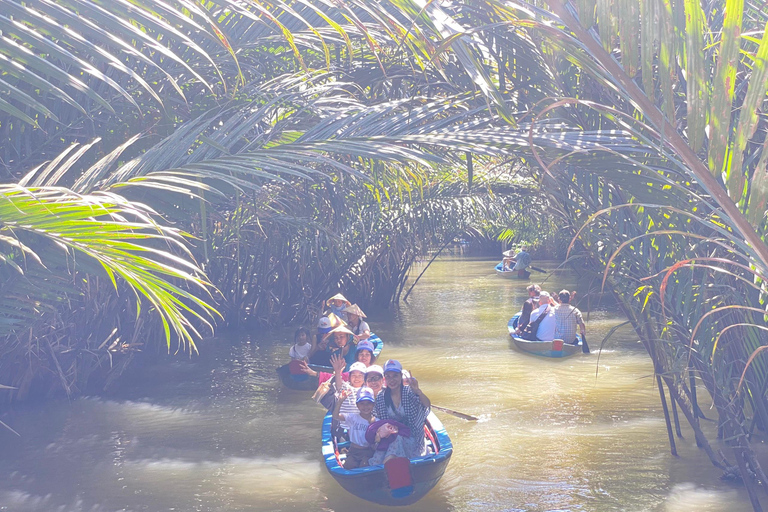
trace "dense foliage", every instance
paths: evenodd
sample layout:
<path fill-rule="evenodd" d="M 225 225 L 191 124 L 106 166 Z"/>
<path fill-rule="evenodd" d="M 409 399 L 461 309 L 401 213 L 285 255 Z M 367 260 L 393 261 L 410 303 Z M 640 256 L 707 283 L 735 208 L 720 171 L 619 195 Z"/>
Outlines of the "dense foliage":
<path fill-rule="evenodd" d="M 248 2 L 179 0 L 94 3 L 87 0 L 0 0 L 0 136 L 7 183 L 3 197 L 10 206 L 40 188 L 82 213 L 95 197 L 111 199 L 93 218 L 123 221 L 123 206 L 144 223 L 113 232 L 116 241 L 133 232 L 127 255 L 142 272 L 120 273 L 107 253 L 89 253 L 84 245 L 40 242 L 37 227 L 17 224 L 2 212 L 5 293 L 0 307 L 13 309 L 0 350 L 0 362 L 26 360 L 52 368 L 66 389 L 121 350 L 129 360 L 135 339 L 152 339 L 160 321 L 187 341 L 210 320 L 207 277 L 218 288 L 213 297 L 226 322 L 282 322 L 308 317 L 323 296 L 341 286 L 367 301 L 386 303 L 398 296 L 411 263 L 422 250 L 467 233 L 500 231 L 505 239 L 528 238 L 551 225 L 526 213 L 543 209 L 576 237 L 571 255 L 593 269 L 617 296 L 653 360 L 663 401 L 669 392 L 676 420 L 678 407 L 715 464 L 730 470 L 731 464 L 714 453 L 701 430 L 696 386 L 707 390 L 716 405 L 721 435 L 734 445 L 733 457 L 756 503 L 752 477 L 767 485 L 748 440 L 755 428 L 767 430 L 764 281 L 768 271 L 765 211 L 768 198 L 766 119 L 761 115 L 768 86 L 766 8 L 741 0 L 549 0 L 545 2 L 482 0 L 431 2 L 425 0 Z M 49 224 L 73 222 L 73 230 L 90 219 L 50 211 Z M 38 279 L 60 286 L 60 293 L 39 293 Z M 74 322 L 87 334 L 75 343 L 66 327 Z M 136 316 L 129 289 L 147 306 Z M 8 384 L 34 379 L 35 371 L 10 377 Z M 92 318 L 95 300 L 110 313 Z M 149 233 L 151 224 L 158 234 L 140 241 L 135 233 Z M 40 325 L 23 322 L 47 311 Z"/>

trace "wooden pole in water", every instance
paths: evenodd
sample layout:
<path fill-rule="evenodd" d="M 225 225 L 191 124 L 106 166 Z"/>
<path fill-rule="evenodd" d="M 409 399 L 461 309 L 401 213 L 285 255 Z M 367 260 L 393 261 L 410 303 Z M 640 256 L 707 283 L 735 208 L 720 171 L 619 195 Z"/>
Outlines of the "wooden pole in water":
<path fill-rule="evenodd" d="M 658 388 L 663 409 L 671 451 L 672 456 L 677 456 L 677 454 L 674 436 L 672 429 L 667 402 L 661 379 L 661 377 L 657 374 L 656 376 Z"/>

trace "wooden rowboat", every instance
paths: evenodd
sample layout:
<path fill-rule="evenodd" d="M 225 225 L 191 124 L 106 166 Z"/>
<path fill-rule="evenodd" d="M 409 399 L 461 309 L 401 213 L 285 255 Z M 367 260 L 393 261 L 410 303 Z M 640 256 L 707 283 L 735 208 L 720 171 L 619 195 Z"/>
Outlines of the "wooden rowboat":
<path fill-rule="evenodd" d="M 451 441 L 442 424 L 434 414 L 430 413 L 426 421 L 425 432 L 428 455 L 410 460 L 410 467 L 413 489 L 410 494 L 400 497 L 394 497 L 389 487 L 383 464 L 349 470 L 344 469 L 342 465 L 344 455 L 339 452 L 342 447 L 332 433 L 332 417 L 330 413 L 325 416 L 322 427 L 322 453 L 328 470 L 332 476 L 344 489 L 358 497 L 377 504 L 397 506 L 410 505 L 421 499 L 436 485 L 444 473 L 452 454 L 453 448 Z"/>
<path fill-rule="evenodd" d="M 519 337 L 514 334 L 521 313 L 517 313 L 508 323 L 508 328 L 510 335 L 518 349 L 535 355 L 554 358 L 562 358 L 582 352 L 582 341 L 581 336 L 577 334 L 577 338 L 578 344 L 574 345 L 567 343 L 563 343 L 562 340 L 546 341 L 530 341 Z"/>
<path fill-rule="evenodd" d="M 522 275 L 519 271 L 508 269 L 504 270 L 502 261 L 494 267 L 498 276 L 505 278 L 512 279 L 517 279 L 528 280 L 530 276 L 530 272 L 522 271 Z"/>
<path fill-rule="evenodd" d="M 371 333 L 368 339 L 374 346 L 373 356 L 377 359 L 383 348 L 384 343 L 375 333 Z M 321 372 L 333 373 L 334 369 L 330 366 L 313 364 L 310 363 L 309 367 L 316 371 Z"/>
<path fill-rule="evenodd" d="M 281 381 L 287 388 L 295 390 L 312 391 L 316 390 L 319 382 L 318 378 L 303 374 L 295 376 L 290 373 L 289 366 L 290 365 L 286 364 L 277 368 L 276 370 Z M 301 377 L 307 377 L 302 379 Z"/>

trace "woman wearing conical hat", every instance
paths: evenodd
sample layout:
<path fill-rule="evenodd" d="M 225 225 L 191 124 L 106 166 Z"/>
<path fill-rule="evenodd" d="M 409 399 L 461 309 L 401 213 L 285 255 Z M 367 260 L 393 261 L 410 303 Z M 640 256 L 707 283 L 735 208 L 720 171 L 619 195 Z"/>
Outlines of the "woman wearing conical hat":
<path fill-rule="evenodd" d="M 348 328 L 352 331 L 357 341 L 368 339 L 370 336 L 370 329 L 367 323 L 362 319 L 367 317 L 366 316 L 357 304 L 353 304 L 353 305 L 345 307 L 344 311 L 348 317 L 347 324 Z"/>
<path fill-rule="evenodd" d="M 325 346 L 325 349 L 319 349 L 311 358 L 311 363 L 319 365 L 329 366 L 331 356 L 336 355 L 342 356 L 345 360 L 348 366 L 355 362 L 355 356 L 356 352 L 353 344 L 354 334 L 344 325 L 339 325 L 324 336 L 320 346 Z"/>
<path fill-rule="evenodd" d="M 338 293 L 326 301 L 326 305 L 330 308 L 331 312 L 339 317 L 346 322 L 347 318 L 346 313 L 344 313 L 344 308 L 347 306 L 351 306 L 351 302 L 344 297 L 344 294 Z"/>

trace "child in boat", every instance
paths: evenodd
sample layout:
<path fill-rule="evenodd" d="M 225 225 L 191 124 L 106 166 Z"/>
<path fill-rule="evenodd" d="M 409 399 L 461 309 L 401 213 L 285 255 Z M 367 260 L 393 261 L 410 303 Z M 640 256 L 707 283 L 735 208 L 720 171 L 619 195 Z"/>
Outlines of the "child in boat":
<path fill-rule="evenodd" d="M 346 403 L 351 394 L 347 389 L 342 390 L 338 397 L 333 413 L 333 419 L 347 424 L 350 440 L 350 447 L 344 462 L 344 469 L 353 469 L 368 466 L 368 460 L 374 455 L 374 449 L 366 439 L 366 433 L 369 425 L 374 421 L 373 412 L 375 398 L 372 389 L 363 387 L 358 391 L 356 401 L 357 412 L 345 413 L 340 412 L 342 404 Z"/>
<path fill-rule="evenodd" d="M 355 304 L 345 307 L 343 311 L 346 313 L 348 327 L 353 333 L 357 341 L 369 339 L 370 335 L 370 328 L 367 323 L 362 319 L 367 317 L 360 308 Z"/>
<path fill-rule="evenodd" d="M 357 362 L 351 365 L 348 375 L 348 381 L 345 382 L 342 377 L 342 371 L 344 367 L 344 361 L 337 358 L 334 361 L 334 385 L 337 392 L 343 390 L 347 390 L 347 398 L 340 406 L 340 411 L 345 414 L 357 412 L 357 407 L 356 402 L 359 391 L 363 388 L 365 379 L 366 367 L 361 363 Z M 340 424 L 342 428 L 349 428 L 350 425 L 342 420 Z"/>
<path fill-rule="evenodd" d="M 293 379 L 297 381 L 302 381 L 308 378 L 304 369 L 309 358 L 312 354 L 315 348 L 314 344 L 310 343 L 311 335 L 307 329 L 302 327 L 295 332 L 294 339 L 295 342 L 289 351 L 289 356 L 291 359 L 288 366 L 289 371 Z"/>
<path fill-rule="evenodd" d="M 294 344 L 289 351 L 289 355 L 292 361 L 307 361 L 311 353 L 313 347 L 310 341 L 311 337 L 309 330 L 303 327 L 297 329 L 294 336 Z"/>
<path fill-rule="evenodd" d="M 361 362 L 367 367 L 375 363 L 374 346 L 370 341 L 366 340 L 361 340 L 357 345 L 355 357 L 356 361 Z"/>
<path fill-rule="evenodd" d="M 344 311 L 345 307 L 352 305 L 350 301 L 345 298 L 343 294 L 339 293 L 326 300 L 326 306 L 330 308 L 331 312 L 340 318 L 345 322 L 347 321 L 347 316 Z"/>

